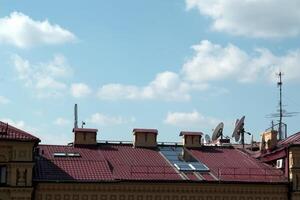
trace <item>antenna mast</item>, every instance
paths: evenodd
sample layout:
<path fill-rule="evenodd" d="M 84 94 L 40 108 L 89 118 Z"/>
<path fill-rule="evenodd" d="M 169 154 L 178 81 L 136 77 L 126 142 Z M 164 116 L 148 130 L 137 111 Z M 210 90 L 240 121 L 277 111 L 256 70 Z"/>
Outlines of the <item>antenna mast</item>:
<path fill-rule="evenodd" d="M 281 71 L 277 74 L 279 78 L 279 82 L 277 82 L 277 86 L 279 87 L 279 98 L 280 96 L 279 101 L 279 140 L 280 140 L 284 139 L 282 137 L 282 119 L 283 115 L 282 102 L 282 77 L 283 73 Z M 283 137 L 285 138 L 288 136 L 286 135 Z"/>
<path fill-rule="evenodd" d="M 75 104 L 74 109 L 74 128 L 78 128 L 78 111 L 77 104 Z"/>

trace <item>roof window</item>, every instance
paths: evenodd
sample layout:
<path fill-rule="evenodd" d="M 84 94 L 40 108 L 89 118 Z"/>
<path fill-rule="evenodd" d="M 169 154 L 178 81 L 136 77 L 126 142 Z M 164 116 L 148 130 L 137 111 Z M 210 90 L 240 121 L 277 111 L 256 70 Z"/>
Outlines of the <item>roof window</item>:
<path fill-rule="evenodd" d="M 52 154 L 55 156 L 53 157 L 80 157 L 80 154 L 77 152 L 67 152 L 69 153 L 63 152 L 56 152 Z"/>

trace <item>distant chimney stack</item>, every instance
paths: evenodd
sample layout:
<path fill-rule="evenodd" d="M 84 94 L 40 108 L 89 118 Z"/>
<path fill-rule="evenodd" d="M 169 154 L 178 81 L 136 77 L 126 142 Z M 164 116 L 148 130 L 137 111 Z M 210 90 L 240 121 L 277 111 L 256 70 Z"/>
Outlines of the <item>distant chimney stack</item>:
<path fill-rule="evenodd" d="M 135 128 L 134 130 L 133 128 L 134 142 L 134 147 L 155 148 L 156 146 L 157 148 L 157 138 L 158 130 L 156 129 L 145 129 Z"/>
<path fill-rule="evenodd" d="M 187 148 L 194 148 L 201 147 L 201 140 L 203 133 L 201 132 L 182 131 L 179 133 L 181 134 L 179 135 L 183 137 L 183 146 Z"/>
<path fill-rule="evenodd" d="M 267 150 L 271 150 L 275 148 L 277 144 L 277 136 L 278 132 L 274 130 L 270 130 L 268 131 L 267 131 L 261 134 L 261 143 L 260 150 L 263 151 Z"/>
<path fill-rule="evenodd" d="M 97 143 L 97 139 L 96 141 L 98 129 L 82 128 L 74 128 L 73 130 L 75 139 L 74 140 L 74 145 L 96 145 Z"/>

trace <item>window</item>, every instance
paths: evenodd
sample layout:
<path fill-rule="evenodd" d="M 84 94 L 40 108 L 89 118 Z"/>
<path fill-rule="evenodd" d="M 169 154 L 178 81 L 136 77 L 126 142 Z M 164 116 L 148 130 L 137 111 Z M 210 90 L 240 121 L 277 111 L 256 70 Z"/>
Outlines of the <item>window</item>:
<path fill-rule="evenodd" d="M 3 184 L 7 183 L 6 182 L 6 166 L 0 166 L 0 185 Z"/>
<path fill-rule="evenodd" d="M 67 152 L 56 152 L 52 154 L 55 156 L 53 157 L 80 157 L 80 154 L 76 152 L 71 152 L 65 153 Z"/>
<path fill-rule="evenodd" d="M 80 157 L 80 155 L 81 154 L 77 153 L 71 152 L 73 153 L 67 153 L 67 156 L 70 157 Z"/>
<path fill-rule="evenodd" d="M 65 157 L 68 155 L 66 153 L 62 152 L 57 152 L 53 154 L 55 158 L 56 157 Z"/>

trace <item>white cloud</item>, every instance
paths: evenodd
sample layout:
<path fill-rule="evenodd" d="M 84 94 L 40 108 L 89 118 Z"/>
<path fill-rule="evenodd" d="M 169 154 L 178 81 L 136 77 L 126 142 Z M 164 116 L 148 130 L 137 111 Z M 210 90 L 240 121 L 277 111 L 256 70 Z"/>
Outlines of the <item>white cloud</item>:
<path fill-rule="evenodd" d="M 37 132 L 37 129 L 33 127 L 29 126 L 22 120 L 15 120 L 8 118 L 4 118 L 0 119 L 0 121 L 2 121 L 4 123 L 8 123 L 8 124 L 24 131 L 31 132 L 29 133 L 33 132 Z"/>
<path fill-rule="evenodd" d="M 0 97 L 0 104 L 6 104 L 10 103 L 10 101 L 7 97 L 1 96 Z"/>
<path fill-rule="evenodd" d="M 270 50 L 261 48 L 262 49 L 256 49 L 249 54 L 233 44 L 229 44 L 224 47 L 220 45 L 211 43 L 210 41 L 205 40 L 192 47 L 195 53 L 194 56 L 185 63 L 182 68 L 182 75 L 186 80 L 198 83 L 207 83 L 211 81 L 215 81 L 228 79 L 235 80 L 242 82 L 251 82 L 259 80 L 263 80 L 274 81 L 276 78 L 275 74 L 281 69 L 285 74 L 285 80 L 298 80 L 300 77 L 300 69 L 299 65 L 300 59 L 300 49 L 290 51 L 283 55 L 279 56 L 274 55 Z"/>
<path fill-rule="evenodd" d="M 56 118 L 54 122 L 52 122 L 56 125 L 61 126 L 69 125 L 70 124 L 70 120 L 67 119 L 62 117 L 58 117 L 57 120 Z"/>
<path fill-rule="evenodd" d="M 33 89 L 38 97 L 42 98 L 45 97 L 51 97 L 58 96 L 62 95 L 62 92 L 66 90 L 68 86 L 62 81 L 73 73 L 71 68 L 68 64 L 64 56 L 60 55 L 55 55 L 53 59 L 48 62 L 35 64 L 31 64 L 28 60 L 24 59 L 18 55 L 13 55 L 12 59 L 15 70 L 17 74 L 17 78 L 23 82 L 25 86 Z"/>
<path fill-rule="evenodd" d="M 97 125 L 104 126 L 110 126 L 124 124 L 131 123 L 135 121 L 135 119 L 134 117 L 126 118 L 119 116 L 112 116 L 100 113 L 95 113 L 86 121 Z"/>
<path fill-rule="evenodd" d="M 90 94 L 91 94 L 92 91 L 88 85 L 84 83 L 75 83 L 71 85 L 71 93 L 73 97 L 79 98 L 87 96 Z"/>
<path fill-rule="evenodd" d="M 194 110 L 193 112 L 169 112 L 166 117 L 164 121 L 164 123 L 175 126 L 180 127 L 198 126 L 203 127 L 212 127 L 216 125 L 216 124 L 220 121 L 216 119 L 211 117 L 207 117 L 198 112 L 199 111 Z"/>
<path fill-rule="evenodd" d="M 197 8 L 201 14 L 210 17 L 213 21 L 212 27 L 214 30 L 226 32 L 235 35 L 241 35 L 245 36 L 266 38 L 283 37 L 296 36 L 300 34 L 300 5 L 298 0 L 291 0 L 284 2 L 277 0 L 186 0 L 187 9 Z"/>
<path fill-rule="evenodd" d="M 24 14 L 20 12 L 12 12 L 10 15 L 0 19 L 0 43 L 5 43 L 13 45 L 20 48 L 25 48 L 37 45 L 44 44 L 59 44 L 68 42 L 73 41 L 76 39 L 75 35 L 71 32 L 63 28 L 56 24 L 49 24 L 48 20 L 40 21 L 36 21 L 32 19 Z"/>
<path fill-rule="evenodd" d="M 112 100 L 121 99 L 127 99 L 131 100 L 138 99 L 161 99 L 169 101 L 175 101 L 190 100 L 190 91 L 195 90 L 205 90 L 208 86 L 205 84 L 191 84 L 182 80 L 179 75 L 173 72 L 166 71 L 156 75 L 155 79 L 145 86 L 140 87 L 133 85 L 124 85 L 116 83 L 111 84 L 107 84 L 100 87 L 98 91 L 98 97 L 101 99 L 114 99 Z"/>

